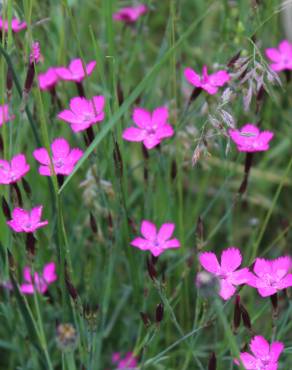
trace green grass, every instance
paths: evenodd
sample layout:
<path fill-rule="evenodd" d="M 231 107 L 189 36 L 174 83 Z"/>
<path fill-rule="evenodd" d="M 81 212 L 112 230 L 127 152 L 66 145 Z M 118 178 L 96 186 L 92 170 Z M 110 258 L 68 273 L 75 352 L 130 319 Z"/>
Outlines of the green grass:
<path fill-rule="evenodd" d="M 112 368 L 111 353 L 133 351 L 139 357 L 139 369 L 176 370 L 207 369 L 210 356 L 214 352 L 217 358 L 217 370 L 236 369 L 232 359 L 250 342 L 251 333 L 241 325 L 236 336 L 232 330 L 234 299 L 224 303 L 215 297 L 207 299 L 198 295 L 194 281 L 198 268 L 197 254 L 202 248 L 217 252 L 232 245 L 241 248 L 245 265 L 251 264 L 256 256 L 272 258 L 291 253 L 291 87 L 281 74 L 282 86 L 266 81 L 268 91 L 258 113 L 254 96 L 249 110 L 244 112 L 242 100 L 248 84 L 241 87 L 236 79 L 231 85 L 235 95 L 232 101 L 222 104 L 221 93 L 211 97 L 203 93 L 188 107 L 188 100 L 192 90 L 183 77 L 183 69 L 189 66 L 199 71 L 205 63 L 212 70 L 225 65 L 240 50 L 242 56 L 250 57 L 250 69 L 258 63 L 267 69 L 264 49 L 278 44 L 285 36 L 281 15 L 284 10 L 279 0 L 265 0 L 255 9 L 250 0 L 193 0 L 145 1 L 152 10 L 131 28 L 112 21 L 112 12 L 132 2 L 110 0 L 16 1 L 8 0 L 2 7 L 3 18 L 8 19 L 15 15 L 28 22 L 28 29 L 16 35 L 9 30 L 6 41 L 2 38 L 0 53 L 0 105 L 6 103 L 6 77 L 8 65 L 12 68 L 14 82 L 10 107 L 17 119 L 0 127 L 4 148 L 0 158 L 10 159 L 13 154 L 24 152 L 32 168 L 25 178 L 33 189 L 30 198 L 21 187 L 25 208 L 44 203 L 44 217 L 50 224 L 36 233 L 38 247 L 32 268 L 39 271 L 49 260 L 55 260 L 58 270 L 58 281 L 49 287 L 50 296 L 23 296 L 16 287 L 22 280 L 22 268 L 29 263 L 25 250 L 25 236 L 11 233 L 0 211 L 0 280 L 13 280 L 13 293 L 0 287 L 0 369 L 77 369 L 102 370 Z M 95 138 L 87 149 L 80 134 L 74 134 L 68 125 L 56 119 L 59 109 L 52 105 L 49 94 L 38 90 L 36 83 L 25 106 L 22 96 L 30 47 L 33 40 L 39 40 L 44 61 L 37 66 L 37 75 L 52 65 L 65 65 L 73 58 L 80 57 L 86 62 L 96 59 L 97 65 L 92 75 L 83 82 L 87 98 L 101 94 L 106 97 L 106 119 L 99 125 L 94 126 Z M 284 342 L 286 348 L 280 359 L 279 369 L 289 369 L 292 344 L 291 325 L 292 304 L 290 291 L 280 297 L 279 319 L 273 324 L 270 299 L 262 299 L 253 288 L 245 287 L 240 291 L 241 299 L 251 318 L 254 333 Z M 143 156 L 140 144 L 122 141 L 122 130 L 131 124 L 132 108 L 138 105 L 150 110 L 158 106 L 168 105 L 175 136 L 163 142 L 160 150 L 152 149 L 147 160 Z M 243 177 L 245 155 L 238 153 L 226 134 L 228 127 L 219 114 L 221 108 L 233 115 L 239 127 L 247 122 L 261 122 L 261 127 L 276 132 L 269 151 L 255 155 L 246 195 L 238 197 L 237 192 Z M 159 225 L 168 220 L 176 224 L 175 234 L 182 243 L 181 249 L 168 251 L 160 257 L 157 266 L 159 274 L 155 283 L 150 279 L 146 266 L 146 253 L 130 246 L 130 241 L 136 236 L 142 219 L 149 219 Z M 32 152 L 37 146 L 49 147 L 53 139 L 62 136 L 86 152 L 60 189 L 55 175 L 50 179 L 39 176 Z M 75 350 L 63 352 L 56 342 L 56 326 L 60 323 L 71 323 L 79 334 Z M 74 83 L 60 81 L 57 91 L 64 108 L 77 92 Z M 67 264 L 70 280 L 79 294 L 76 300 L 71 299 L 65 279 L 65 260 Z M 164 302 L 164 317 L 159 326 L 154 321 L 156 305 Z M 13 208 L 13 200 L 9 186 L 0 185 L 0 193 Z M 203 220 L 204 234 L 202 241 L 195 233 L 199 216 Z M 149 314 L 153 322 L 149 328 L 145 328 L 140 316 L 141 311 Z M 192 166 L 192 156 L 199 143 L 201 152 L 198 162 Z M 113 156 L 117 144 L 120 151 L 123 171 Z M 96 220 L 98 232 L 94 234 L 90 227 L 90 212 Z M 220 121 L 222 128 L 217 130 L 209 120 L 210 116 Z M 119 88 L 123 93 L 123 103 L 119 104 Z M 146 166 L 148 170 L 148 181 L 142 177 Z M 90 174 L 94 173 L 84 186 L 79 186 Z M 9 255 L 13 256 L 15 266 L 9 265 Z"/>

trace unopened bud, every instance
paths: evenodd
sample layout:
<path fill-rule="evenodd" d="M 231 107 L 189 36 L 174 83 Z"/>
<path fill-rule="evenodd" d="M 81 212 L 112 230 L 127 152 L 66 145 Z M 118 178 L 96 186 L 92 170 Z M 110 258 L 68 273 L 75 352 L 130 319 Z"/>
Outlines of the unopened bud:
<path fill-rule="evenodd" d="M 164 307 L 162 303 L 159 303 L 156 308 L 156 323 L 160 324 L 159 323 L 163 320 L 164 311 Z"/>
<path fill-rule="evenodd" d="M 210 357 L 209 360 L 208 366 L 208 370 L 216 370 L 217 366 L 217 362 L 215 353 L 213 352 Z"/>
<path fill-rule="evenodd" d="M 151 320 L 148 314 L 143 312 L 140 312 L 140 315 L 145 327 L 148 328 L 150 327 L 152 323 L 151 324 Z"/>

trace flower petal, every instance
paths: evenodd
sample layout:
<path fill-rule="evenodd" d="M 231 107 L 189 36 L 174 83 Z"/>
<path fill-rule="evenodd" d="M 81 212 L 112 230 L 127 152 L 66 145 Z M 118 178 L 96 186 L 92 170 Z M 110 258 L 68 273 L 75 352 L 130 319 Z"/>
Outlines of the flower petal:
<path fill-rule="evenodd" d="M 54 140 L 51 146 L 54 159 L 65 158 L 67 157 L 70 151 L 70 147 L 67 141 L 63 138 L 58 138 Z"/>
<path fill-rule="evenodd" d="M 43 273 L 43 277 L 47 283 L 51 283 L 57 280 L 56 269 L 55 263 L 54 262 L 50 262 L 44 266 Z"/>
<path fill-rule="evenodd" d="M 221 255 L 221 268 L 223 272 L 232 272 L 236 270 L 240 265 L 242 261 L 242 257 L 239 249 L 235 248 L 234 246 L 223 251 Z"/>
<path fill-rule="evenodd" d="M 158 232 L 157 238 L 159 242 L 162 242 L 169 239 L 172 235 L 174 231 L 175 227 L 175 224 L 171 223 L 164 223 L 161 227 Z"/>
<path fill-rule="evenodd" d="M 141 233 L 145 239 L 152 241 L 153 241 L 156 239 L 157 235 L 157 230 L 155 224 L 147 220 L 143 220 L 141 226 Z"/>
<path fill-rule="evenodd" d="M 233 296 L 236 290 L 236 289 L 228 280 L 224 279 L 220 279 L 220 290 L 219 294 L 224 300 L 228 300 L 231 296 Z"/>
<path fill-rule="evenodd" d="M 216 275 L 220 273 L 221 269 L 218 261 L 216 255 L 212 252 L 203 252 L 199 254 L 199 261 L 203 268 L 209 272 Z"/>
<path fill-rule="evenodd" d="M 151 114 L 147 110 L 140 108 L 135 108 L 133 112 L 133 114 L 132 118 L 135 123 L 138 127 L 143 129 L 151 126 L 152 120 Z"/>
<path fill-rule="evenodd" d="M 200 75 L 198 75 L 195 71 L 190 68 L 186 68 L 184 71 L 184 75 L 187 81 L 191 84 L 197 87 L 201 87 L 201 80 Z"/>
<path fill-rule="evenodd" d="M 124 140 L 137 142 L 142 141 L 145 139 L 146 135 L 146 131 L 138 128 L 132 127 L 131 127 L 124 130 L 122 136 Z"/>
<path fill-rule="evenodd" d="M 159 107 L 154 110 L 152 114 L 151 125 L 153 127 L 160 127 L 166 124 L 169 116 L 168 109 L 167 107 Z"/>
<path fill-rule="evenodd" d="M 39 162 L 44 165 L 49 165 L 50 163 L 50 158 L 48 153 L 46 149 L 44 148 L 41 148 L 34 150 L 33 155 L 35 159 Z"/>
<path fill-rule="evenodd" d="M 270 346 L 266 339 L 264 337 L 260 336 L 256 336 L 251 340 L 250 347 L 250 348 L 252 352 L 257 358 L 262 359 L 266 358 L 269 354 L 270 350 Z"/>

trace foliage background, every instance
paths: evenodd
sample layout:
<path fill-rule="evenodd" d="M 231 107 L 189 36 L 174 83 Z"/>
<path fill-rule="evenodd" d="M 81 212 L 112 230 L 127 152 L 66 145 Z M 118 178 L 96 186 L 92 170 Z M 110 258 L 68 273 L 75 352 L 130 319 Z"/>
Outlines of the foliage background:
<path fill-rule="evenodd" d="M 191 89 L 184 80 L 183 69 L 189 66 L 199 71 L 204 63 L 212 69 L 223 66 L 240 50 L 243 57 L 250 57 L 250 70 L 258 63 L 266 70 L 264 48 L 276 46 L 285 36 L 281 15 L 289 4 L 273 0 L 258 1 L 240 0 L 236 1 L 182 0 L 146 1 L 151 11 L 132 27 L 112 22 L 112 12 L 131 2 L 110 0 L 12 1 L 2 4 L 3 17 L 18 16 L 29 24 L 28 30 L 15 36 L 9 33 L 7 42 L 2 38 L 1 50 L 5 50 L 10 59 L 1 56 L 0 67 L 1 105 L 6 101 L 7 60 L 11 62 L 22 87 L 24 82 L 31 40 L 39 40 L 44 61 L 37 68 L 38 74 L 53 65 L 64 65 L 76 57 L 97 61 L 97 69 L 84 83 L 87 96 L 103 94 L 107 99 L 106 120 L 94 128 L 96 137 L 76 172 L 69 177 L 60 192 L 55 179 L 51 181 L 38 175 L 32 152 L 37 146 L 48 146 L 55 137 L 64 136 L 72 145 L 86 149 L 81 136 L 73 134 L 68 126 L 56 119 L 58 109 L 51 104 L 49 93 L 40 93 L 36 84 L 28 99 L 27 106 L 32 113 L 31 121 L 23 111 L 24 103 L 14 84 L 11 108 L 17 119 L 0 128 L 4 146 L 2 157 L 9 158 L 14 154 L 24 151 L 32 168 L 26 178 L 32 189 L 31 197 L 25 195 L 25 207 L 30 208 L 36 204 L 44 204 L 45 218 L 49 220 L 49 226 L 37 232 L 38 246 L 33 268 L 39 269 L 50 260 L 57 262 L 59 279 L 50 289 L 49 296 L 24 297 L 1 288 L 0 299 L 0 369 L 46 369 L 50 366 L 55 369 L 110 369 L 112 352 L 133 350 L 139 358 L 140 369 L 206 369 L 211 352 L 216 352 L 218 370 L 235 368 L 232 358 L 249 342 L 252 334 L 242 326 L 236 335 L 232 334 L 233 300 L 224 305 L 214 297 L 206 299 L 199 296 L 193 280 L 198 270 L 197 253 L 200 248 L 218 252 L 229 246 L 239 246 L 244 256 L 244 264 L 250 265 L 256 255 L 272 258 L 291 252 L 291 87 L 281 75 L 282 84 L 266 81 L 267 93 L 256 114 L 256 94 L 246 112 L 243 108 L 243 99 L 249 88 L 235 80 L 232 85 L 233 97 L 223 106 L 239 127 L 247 122 L 261 122 L 262 127 L 273 130 L 276 135 L 268 152 L 256 154 L 246 195 L 242 197 L 235 195 L 243 176 L 244 155 L 238 154 L 225 135 L 229 125 L 221 118 L 222 128 L 213 127 L 209 117 L 219 117 L 223 96 L 208 97 L 203 93 L 187 108 Z M 279 319 L 273 324 L 270 302 L 249 288 L 242 288 L 241 298 L 252 320 L 253 331 L 270 339 L 275 338 L 286 343 L 279 369 L 289 369 L 292 344 L 291 329 L 291 295 L 281 297 Z M 157 106 L 167 105 L 171 113 L 170 121 L 176 132 L 175 137 L 163 143 L 160 150 L 152 150 L 146 160 L 139 145 L 121 141 L 121 131 L 130 125 L 132 108 L 137 105 L 153 110 Z M 158 260 L 159 283 L 151 280 L 146 269 L 146 254 L 129 246 L 129 242 L 136 236 L 142 219 L 150 219 L 159 225 L 168 220 L 176 223 L 176 235 L 183 245 L 179 250 L 168 251 Z M 0 214 L 1 246 L 0 273 L 3 281 L 10 279 L 8 250 L 16 261 L 12 271 L 20 282 L 23 266 L 28 263 L 23 236 L 13 236 Z M 56 342 L 56 324 L 71 322 L 78 332 L 78 345 L 74 351 L 62 352 Z M 139 313 L 146 312 L 154 318 L 156 305 L 164 302 L 165 313 L 162 323 L 145 329 Z M 62 82 L 56 88 L 64 107 L 77 93 L 74 84 Z M 6 186 L 0 186 L 0 193 L 12 204 L 11 194 Z M 68 293 L 68 279 L 79 295 L 74 301 Z M 199 161 L 192 166 L 192 156 L 199 143 Z M 90 224 L 90 212 L 96 220 L 98 232 L 94 233 Z M 199 216 L 203 224 L 203 237 L 196 232 Z M 67 259 L 69 275 L 66 286 L 64 264 Z M 122 159 L 113 160 L 118 147 Z M 38 137 L 33 136 L 32 125 Z"/>

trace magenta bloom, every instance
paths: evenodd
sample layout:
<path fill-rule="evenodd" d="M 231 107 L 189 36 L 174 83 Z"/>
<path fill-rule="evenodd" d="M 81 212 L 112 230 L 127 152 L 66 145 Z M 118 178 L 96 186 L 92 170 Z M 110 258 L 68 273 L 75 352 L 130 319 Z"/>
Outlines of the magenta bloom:
<path fill-rule="evenodd" d="M 171 248 L 179 248 L 180 244 L 179 240 L 175 238 L 169 239 L 171 238 L 175 228 L 175 225 L 172 223 L 166 223 L 162 225 L 158 232 L 155 225 L 151 221 L 143 220 L 141 226 L 141 230 L 140 228 L 141 233 L 144 238 L 140 237 L 135 238 L 131 243 L 131 245 L 138 248 L 142 250 L 150 250 L 153 256 L 157 257 L 168 249 Z"/>
<path fill-rule="evenodd" d="M 19 180 L 29 171 L 30 167 L 26 162 L 26 158 L 24 154 L 17 154 L 12 158 L 11 162 L 10 162 L 0 159 L 0 184 L 9 184 L 17 182 Z"/>
<path fill-rule="evenodd" d="M 256 336 L 251 340 L 250 347 L 252 355 L 248 352 L 244 352 L 240 354 L 240 358 L 246 370 L 278 370 L 278 360 L 284 348 L 283 342 L 274 342 L 270 345 L 264 337 L 260 336 Z M 239 366 L 239 361 L 235 359 L 235 363 Z"/>
<path fill-rule="evenodd" d="M 248 123 L 239 130 L 230 129 L 229 132 L 230 137 L 237 146 L 238 151 L 245 152 L 254 152 L 265 151 L 269 149 L 269 141 L 273 138 L 274 134 L 269 131 L 264 131 L 260 132 L 259 128 L 252 124 Z"/>
<path fill-rule="evenodd" d="M 112 356 L 112 363 L 116 364 L 117 368 L 120 369 L 132 369 L 136 368 L 138 364 L 137 359 L 132 352 L 128 352 L 123 359 L 122 357 L 121 359 L 121 355 L 119 352 L 115 352 Z"/>
<path fill-rule="evenodd" d="M 273 62 L 270 66 L 273 71 L 278 72 L 285 70 L 292 70 L 292 45 L 288 40 L 284 40 L 279 44 L 278 48 L 269 48 L 265 50 L 266 56 Z"/>
<path fill-rule="evenodd" d="M 38 229 L 47 225 L 49 221 L 41 221 L 41 218 L 43 206 L 40 205 L 35 207 L 29 211 L 19 208 L 15 208 L 12 212 L 12 220 L 6 222 L 15 232 L 19 232 L 32 233 Z"/>
<path fill-rule="evenodd" d="M 30 56 L 30 62 L 31 64 L 35 63 L 35 64 L 39 63 L 41 57 L 40 48 L 40 43 L 37 41 L 32 44 L 32 48 Z"/>
<path fill-rule="evenodd" d="M 256 275 L 252 274 L 247 284 L 257 289 L 259 294 L 263 297 L 270 296 L 274 294 L 278 291 L 292 286 L 292 274 L 288 272 L 290 272 L 292 266 L 292 262 L 290 257 L 286 256 L 284 257 L 280 257 L 274 260 L 268 260 L 261 258 L 257 258 L 253 270 Z"/>
<path fill-rule="evenodd" d="M 63 138 L 56 138 L 51 145 L 52 157 L 52 164 L 54 167 L 54 171 L 56 175 L 68 175 L 72 172 L 75 165 L 83 155 L 83 151 L 78 148 L 71 149 L 67 141 Z M 44 176 L 52 176 L 53 172 L 51 169 L 51 163 L 49 154 L 46 148 L 39 148 L 34 151 L 33 155 L 38 162 L 40 162 L 39 173 Z"/>
<path fill-rule="evenodd" d="M 31 269 L 28 266 L 24 268 L 23 273 L 24 279 L 24 283 L 20 285 L 20 291 L 24 294 L 32 294 L 36 292 L 43 294 L 47 291 L 49 285 L 56 281 L 57 279 L 55 263 L 51 262 L 44 266 L 42 275 L 37 272 L 32 273 Z"/>
<path fill-rule="evenodd" d="M 172 127 L 168 122 L 168 109 L 165 107 L 159 107 L 154 110 L 152 114 L 149 112 L 141 108 L 135 108 L 133 114 L 133 120 L 137 127 L 131 127 L 124 130 L 122 137 L 127 141 L 142 142 L 147 149 L 151 149 L 161 143 L 162 139 L 168 138 L 174 135 L 174 131 Z"/>
<path fill-rule="evenodd" d="M 231 247 L 222 251 L 221 258 L 221 263 L 220 265 L 216 256 L 213 252 L 204 252 L 199 254 L 199 261 L 205 270 L 214 275 L 218 278 L 220 286 L 220 290 L 219 294 L 224 300 L 228 300 L 235 292 L 236 290 L 235 286 L 245 284 L 249 281 L 251 273 L 250 273 L 248 268 L 244 268 L 237 270 L 242 262 L 242 257 L 239 249 Z"/>
<path fill-rule="evenodd" d="M 14 33 L 17 33 L 27 28 L 27 26 L 26 22 L 17 20 L 19 19 L 13 18 L 11 21 L 11 28 Z M 3 31 L 8 32 L 8 22 L 7 20 L 3 21 L 1 16 L 0 18 L 0 30 L 5 30 Z"/>
<path fill-rule="evenodd" d="M 184 74 L 187 81 L 194 86 L 202 89 L 206 91 L 212 95 L 217 93 L 219 87 L 224 85 L 230 81 L 230 75 L 226 71 L 222 70 L 216 72 L 208 76 L 207 66 L 203 65 L 202 76 L 198 75 L 195 71 L 190 68 L 187 68 L 184 70 Z"/>
<path fill-rule="evenodd" d="M 142 4 L 132 7 L 126 7 L 121 9 L 115 13 L 113 15 L 113 19 L 117 21 L 121 21 L 127 23 L 134 23 L 139 19 L 141 15 L 145 14 L 148 10 L 147 6 Z"/>
<path fill-rule="evenodd" d="M 96 65 L 96 61 L 92 61 L 85 65 L 85 71 L 81 59 L 75 59 L 70 62 L 68 68 L 64 67 L 60 67 L 56 68 L 56 72 L 59 78 L 59 79 L 78 82 L 81 82 L 85 77 L 90 75 L 93 71 Z"/>
<path fill-rule="evenodd" d="M 5 105 L 0 105 L 0 127 L 5 123 L 14 119 L 15 117 L 14 115 L 10 116 L 9 113 L 9 108 L 7 104 L 3 104 Z"/>
<path fill-rule="evenodd" d="M 58 76 L 55 70 L 55 68 L 49 68 L 46 72 L 38 75 L 39 86 L 41 90 L 50 90 L 57 84 L 58 80 Z"/>
<path fill-rule="evenodd" d="M 84 130 L 88 128 L 98 122 L 102 121 L 104 118 L 104 110 L 105 100 L 104 96 L 95 96 L 89 100 L 83 97 L 76 97 L 70 100 L 70 110 L 65 110 L 59 113 L 58 116 L 59 119 L 69 123 L 71 127 L 74 132 L 79 132 Z"/>

